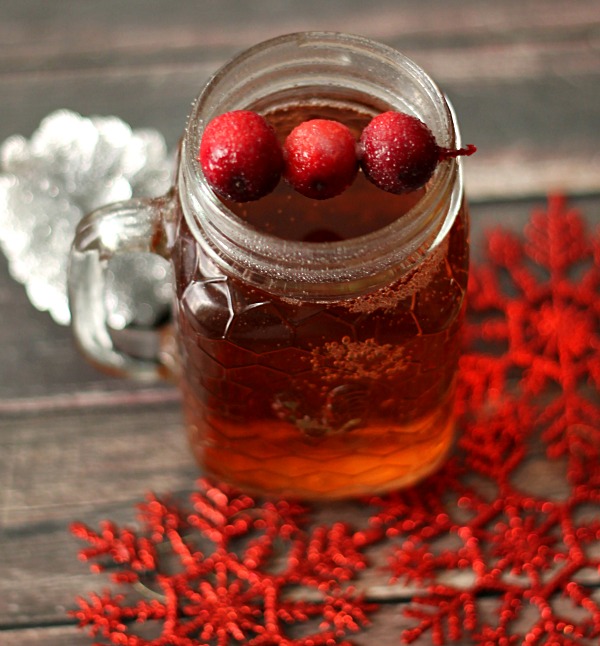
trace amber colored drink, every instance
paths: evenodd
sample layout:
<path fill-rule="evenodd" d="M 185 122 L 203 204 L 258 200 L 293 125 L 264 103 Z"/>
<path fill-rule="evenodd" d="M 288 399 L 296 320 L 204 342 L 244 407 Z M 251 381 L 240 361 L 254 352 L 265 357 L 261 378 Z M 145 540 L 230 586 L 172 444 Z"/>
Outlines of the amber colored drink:
<path fill-rule="evenodd" d="M 405 278 L 374 292 L 330 303 L 306 302 L 270 294 L 221 273 L 200 250 L 182 216 L 173 263 L 180 269 L 177 278 L 178 323 L 184 369 L 183 384 L 189 439 L 197 458 L 211 474 L 246 490 L 313 499 L 345 497 L 384 491 L 410 484 L 432 471 L 444 460 L 454 439 L 453 394 L 468 265 L 467 218 L 463 208 L 445 240 Z M 296 194 L 283 182 L 274 194 L 249 205 L 229 205 L 253 225 L 281 237 L 313 243 L 335 241 L 366 233 L 402 216 L 422 195 L 394 196 L 375 188 L 359 174 L 356 183 L 340 197 L 316 202 Z"/>

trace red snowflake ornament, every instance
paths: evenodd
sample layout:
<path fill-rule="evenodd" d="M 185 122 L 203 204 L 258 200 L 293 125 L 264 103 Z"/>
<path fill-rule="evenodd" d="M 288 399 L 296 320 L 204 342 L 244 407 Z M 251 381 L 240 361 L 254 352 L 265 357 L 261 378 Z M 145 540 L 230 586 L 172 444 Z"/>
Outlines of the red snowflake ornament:
<path fill-rule="evenodd" d="M 570 476 L 581 482 L 588 482 L 590 464 L 597 463 L 600 456 L 600 407 L 597 394 L 600 387 L 600 274 L 599 259 L 600 235 L 587 232 L 578 211 L 568 207 L 563 197 L 552 197 L 546 211 L 535 210 L 522 240 L 500 230 L 489 235 L 489 266 L 474 272 L 470 300 L 471 312 L 480 320 L 471 322 L 470 337 L 491 346 L 506 348 L 503 353 L 470 351 L 462 360 L 462 371 L 465 403 L 472 396 L 473 405 L 479 410 L 491 389 L 492 399 L 512 390 L 509 383 L 510 375 L 518 374 L 519 399 L 534 408 L 550 458 L 566 457 L 572 465 Z M 508 277 L 508 283 L 502 286 L 500 276 Z"/>
<path fill-rule="evenodd" d="M 106 569 L 105 561 L 120 568 L 112 577 L 115 582 L 133 584 L 149 599 L 130 601 L 123 595 L 106 593 L 78 600 L 79 609 L 73 612 L 80 626 L 105 639 L 105 643 L 133 646 L 225 646 L 242 643 L 253 646 L 310 644 L 316 646 L 342 643 L 346 634 L 355 632 L 368 623 L 374 606 L 364 603 L 352 587 L 343 585 L 365 566 L 365 558 L 357 551 L 347 526 L 337 523 L 330 527 L 308 528 L 307 510 L 298 504 L 282 501 L 258 503 L 252 498 L 224 486 L 218 487 L 202 479 L 190 499 L 192 509 L 151 496 L 140 508 L 143 539 L 133 531 L 105 523 L 98 533 L 78 523 L 72 526 L 74 534 L 91 545 L 79 553 L 83 560 L 91 561 L 94 572 Z M 288 626 L 305 635 L 299 638 L 288 636 Z M 160 636 L 145 637 L 150 628 Z"/>
<path fill-rule="evenodd" d="M 463 430 L 452 478 L 446 469 L 427 482 L 427 488 L 445 485 L 444 503 L 449 515 L 444 539 L 461 539 L 458 547 L 442 550 L 444 535 L 433 533 L 427 523 L 402 533 L 406 540 L 390 561 L 394 578 L 429 582 L 426 594 L 416 596 L 406 612 L 417 624 L 402 636 L 408 644 L 427 634 L 434 644 L 456 643 L 465 638 L 476 644 L 597 644 L 600 637 L 600 600 L 594 590 L 585 585 L 587 571 L 600 571 L 600 416 L 598 366 L 600 355 L 600 266 L 598 262 L 599 232 L 588 232 L 578 211 L 568 208 L 563 198 L 553 197 L 546 211 L 535 211 L 522 239 L 498 229 L 489 235 L 488 264 L 474 269 L 470 287 L 469 346 L 461 361 L 459 408 Z M 557 467 L 565 460 L 567 498 L 559 500 L 522 490 L 523 475 L 535 460 L 538 446 Z M 388 511 L 399 507 L 396 500 L 384 501 L 376 517 L 397 528 Z M 407 543 L 419 559 L 407 558 Z M 439 585 L 442 578 L 457 585 Z"/>

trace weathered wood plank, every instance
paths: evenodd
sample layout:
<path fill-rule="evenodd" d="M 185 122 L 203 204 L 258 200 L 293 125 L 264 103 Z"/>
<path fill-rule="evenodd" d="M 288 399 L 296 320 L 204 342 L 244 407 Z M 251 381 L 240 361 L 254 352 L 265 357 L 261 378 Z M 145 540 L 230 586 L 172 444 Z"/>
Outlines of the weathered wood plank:
<path fill-rule="evenodd" d="M 88 646 L 92 643 L 88 635 L 78 630 L 72 625 L 65 626 L 56 626 L 34 627 L 23 629 L 12 629 L 0 632 L 2 643 L 6 646 L 36 646 L 40 645 L 47 646 Z"/>
<path fill-rule="evenodd" d="M 72 602 L 74 592 L 98 584 L 77 561 L 77 545 L 68 532 L 68 524 L 77 519 L 96 524 L 102 517 L 130 523 L 135 521 L 134 504 L 142 500 L 147 491 L 180 491 L 193 486 L 198 471 L 187 449 L 178 405 L 155 404 L 130 407 L 128 412 L 105 410 L 70 410 L 4 419 L 0 436 L 0 562 L 0 624 L 20 624 L 32 621 L 60 621 L 63 607 Z"/>
<path fill-rule="evenodd" d="M 126 408 L 50 411 L 4 419 L 0 442 L 1 480 L 0 495 L 2 514 L 1 519 L 4 530 L 17 529 L 24 523 L 50 521 L 62 518 L 66 509 L 72 516 L 82 509 L 91 509 L 106 502 L 131 501 L 150 488 L 178 490 L 192 485 L 196 470 L 187 448 L 182 431 L 181 413 L 178 404 L 165 404 L 160 401 Z"/>
<path fill-rule="evenodd" d="M 359 632 L 349 635 L 354 645 L 361 646 L 397 646 L 403 631 L 415 627 L 417 623 L 403 613 L 405 605 L 390 604 L 381 606 L 372 617 L 372 624 Z M 80 632 L 74 625 L 55 625 L 51 626 L 16 628 L 0 631 L 3 646 L 76 646 L 90 646 L 92 640 L 87 634 Z M 497 625 L 499 609 L 497 600 L 492 599 L 482 599 L 478 603 L 480 625 L 485 622 L 492 626 Z M 539 620 L 539 615 L 532 605 L 524 610 L 523 617 L 514 628 L 522 634 Z M 559 612 L 568 617 L 574 613 L 566 599 L 559 599 L 556 603 Z M 467 631 L 465 631 L 461 640 L 451 642 L 457 646 L 470 646 L 474 643 Z M 427 633 L 413 643 L 417 646 L 426 646 L 431 644 L 431 633 Z M 600 590 L 593 593 L 592 597 L 596 602 L 600 601 Z"/>
<path fill-rule="evenodd" d="M 66 0 L 41 4 L 35 0 L 3 2 L 0 12 L 0 54 L 12 62 L 12 70 L 110 63 L 144 53 L 153 62 L 152 54 L 159 52 L 166 57 L 198 48 L 240 48 L 281 33 L 313 29 L 357 32 L 389 41 L 400 39 L 408 43 L 423 43 L 434 49 L 443 43 L 472 41 L 513 43 L 518 39 L 546 39 L 556 34 L 562 39 L 583 34 L 593 34 L 600 17 L 599 5 L 592 0 L 580 0 L 576 3 L 566 3 L 561 0 L 536 0 L 525 3 L 514 0 L 497 3 L 492 0 L 439 2 L 432 0 L 397 3 L 392 0 L 382 0 L 366 5 L 358 0 L 336 0 L 326 3 L 315 0 L 293 0 L 284 4 L 271 0 L 250 5 L 232 0 L 199 3 L 186 0 L 178 3 L 175 11 L 168 3 L 131 0 L 125 4 L 115 0 L 107 0 L 101 3 Z"/>
<path fill-rule="evenodd" d="M 65 646 L 90 646 L 92 639 L 88 634 L 79 630 L 72 624 L 54 624 L 32 627 L 14 627 L 4 630 L 0 629 L 0 635 L 3 646 Z M 351 635 L 352 643 L 358 646 L 369 646 L 373 644 L 384 646 L 396 646 L 403 632 L 416 626 L 416 622 L 403 614 L 408 604 L 398 603 L 382 605 L 372 617 L 371 625 L 357 633 Z M 492 626 L 497 625 L 499 608 L 498 602 L 493 599 L 480 600 L 477 606 L 481 625 L 485 622 Z M 534 607 L 525 609 L 525 617 L 514 629 L 523 631 L 535 623 L 538 617 Z M 457 646 L 471 646 L 474 642 L 468 634 L 460 640 L 451 642 Z M 420 646 L 431 645 L 431 634 L 427 633 L 413 644 Z M 557 604 L 567 617 L 573 611 L 566 601 L 559 600 Z M 600 593 L 596 592 L 591 595 L 596 601 L 600 600 Z M 585 644 L 591 642 L 579 642 Z"/>
<path fill-rule="evenodd" d="M 90 646 L 92 639 L 72 625 L 60 625 L 35 628 L 16 628 L 0 632 L 0 636 L 3 646 L 66 646 Z M 412 620 L 404 616 L 402 612 L 403 606 L 383 605 L 373 617 L 372 625 L 357 633 L 349 635 L 354 645 L 361 646 L 397 646 L 400 642 L 400 636 L 404 630 L 415 625 Z M 493 621 L 496 605 L 493 600 L 486 600 L 482 605 L 490 621 Z M 473 641 L 466 640 L 454 643 L 458 646 L 468 646 Z M 429 640 L 424 639 L 414 642 L 417 646 L 428 644 Z"/>

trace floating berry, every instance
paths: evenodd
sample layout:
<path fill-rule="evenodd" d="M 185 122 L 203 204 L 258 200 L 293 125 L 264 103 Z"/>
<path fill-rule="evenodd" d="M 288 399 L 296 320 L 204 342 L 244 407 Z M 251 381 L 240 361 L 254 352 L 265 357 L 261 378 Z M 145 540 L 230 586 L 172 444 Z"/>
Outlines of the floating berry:
<path fill-rule="evenodd" d="M 367 178 L 378 187 L 388 192 L 398 194 L 410 192 L 424 186 L 433 174 L 438 163 L 446 159 L 462 155 L 470 155 L 477 150 L 472 145 L 456 150 L 439 147 L 429 127 L 414 116 L 394 111 L 388 111 L 373 118 L 363 131 L 360 138 L 361 166 Z"/>
<path fill-rule="evenodd" d="M 286 162 L 284 177 L 298 192 L 307 197 L 320 200 L 330 198 L 340 194 L 351 185 L 358 171 L 357 142 L 348 127 L 339 122 L 326 119 L 313 119 L 297 125 L 288 136 L 285 142 L 284 151 Z"/>
<path fill-rule="evenodd" d="M 245 110 L 236 110 L 219 115 L 208 123 L 202 137 L 198 159 L 209 184 L 220 196 L 237 202 L 245 202 L 257 200 L 271 192 L 279 182 L 283 169 L 283 152 L 274 130 L 264 117 L 254 112 Z"/>

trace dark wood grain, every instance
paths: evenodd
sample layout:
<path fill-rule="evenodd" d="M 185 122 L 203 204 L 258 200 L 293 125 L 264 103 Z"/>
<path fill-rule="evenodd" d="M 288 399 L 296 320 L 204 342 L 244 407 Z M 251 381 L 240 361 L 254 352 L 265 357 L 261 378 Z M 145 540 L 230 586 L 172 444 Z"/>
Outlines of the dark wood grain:
<path fill-rule="evenodd" d="M 568 4 L 560 0 L 529 2 L 454 1 L 450 2 L 378 2 L 363 6 L 358 2 L 301 3 L 180 2 L 174 12 L 166 2 L 44 2 L 4 2 L 0 12 L 0 95 L 2 99 L 1 139 L 17 132 L 28 136 L 47 113 L 65 106 L 85 114 L 117 114 L 136 127 L 159 127 L 172 147 L 181 134 L 190 103 L 211 72 L 237 51 L 262 39 L 301 29 L 330 29 L 357 32 L 377 38 L 406 52 L 432 74 L 456 105 L 466 140 L 477 142 L 480 150 L 478 163 L 467 166 L 473 195 L 480 198 L 540 195 L 549 187 L 583 193 L 599 190 L 598 127 L 600 120 L 600 50 L 598 46 L 599 4 L 588 0 Z"/>
<path fill-rule="evenodd" d="M 62 107 L 85 114 L 116 114 L 134 126 L 159 128 L 172 150 L 182 132 L 190 103 L 210 74 L 234 53 L 258 41 L 286 32 L 311 29 L 359 32 L 400 48 L 426 68 L 447 92 L 459 116 L 465 140 L 478 144 L 477 163 L 467 163 L 467 185 L 472 204 L 474 259 L 482 258 L 486 230 L 497 224 L 521 231 L 533 205 L 542 205 L 548 191 L 565 191 L 586 213 L 590 226 L 600 225 L 600 4 L 595 0 L 503 0 L 424 0 L 364 2 L 360 0 L 236 1 L 94 0 L 0 0 L 0 142 L 16 132 L 29 137 L 44 116 Z M 22 287 L 10 278 L 5 258 L 0 257 L 0 511 L 0 645 L 82 646 L 91 640 L 78 633 L 66 613 L 76 596 L 102 586 L 75 557 L 78 546 L 66 529 L 75 518 L 94 525 L 104 518 L 131 524 L 135 505 L 148 490 L 186 492 L 198 474 L 182 437 L 178 392 L 169 384 L 144 385 L 104 376 L 87 365 L 76 352 L 69 331 L 32 307 Z M 391 587 L 371 572 L 360 584 L 371 594 L 387 601 L 376 622 L 356 643 L 394 645 L 406 620 L 400 613 L 409 590 Z M 521 481 L 559 499 L 565 488 L 560 464 L 549 465 L 541 457 L 520 474 Z M 321 518 L 352 517 L 356 510 L 338 507 L 322 510 Z M 599 583 L 592 572 L 589 584 Z"/>

